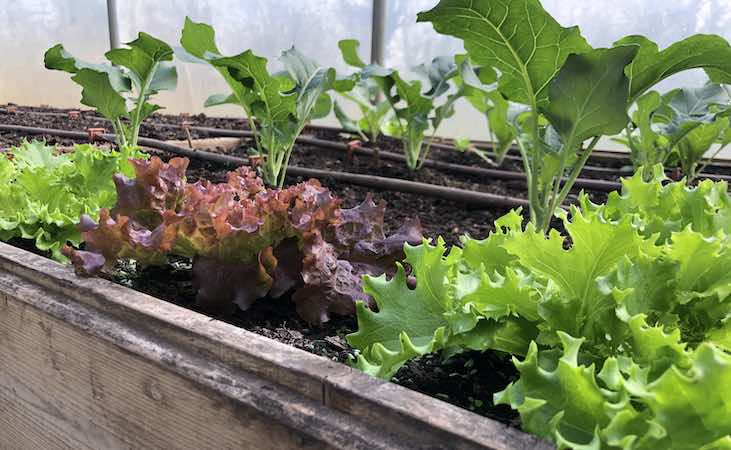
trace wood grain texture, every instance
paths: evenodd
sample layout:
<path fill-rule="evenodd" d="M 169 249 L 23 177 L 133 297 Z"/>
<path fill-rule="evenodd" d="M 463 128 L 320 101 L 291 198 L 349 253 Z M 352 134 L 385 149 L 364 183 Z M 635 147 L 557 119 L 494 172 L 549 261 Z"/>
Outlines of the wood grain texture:
<path fill-rule="evenodd" d="M 398 386 L 372 378 L 350 368 L 103 280 L 77 278 L 69 269 L 44 258 L 0 243 L 0 450 L 51 449 L 239 449 L 299 448 L 548 449 L 549 444 L 493 421 Z"/>

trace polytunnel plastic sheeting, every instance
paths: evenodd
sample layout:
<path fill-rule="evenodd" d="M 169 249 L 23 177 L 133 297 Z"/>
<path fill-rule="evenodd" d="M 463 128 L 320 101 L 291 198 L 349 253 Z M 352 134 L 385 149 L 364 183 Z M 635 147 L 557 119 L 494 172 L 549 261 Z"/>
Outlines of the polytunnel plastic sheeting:
<path fill-rule="evenodd" d="M 371 0 L 127 0 L 118 2 L 118 14 L 122 41 L 129 41 L 141 29 L 177 45 L 185 15 L 215 25 L 222 51 L 233 53 L 249 48 L 271 60 L 276 68 L 276 56 L 293 43 L 322 64 L 346 70 L 337 51 L 337 41 L 344 38 L 358 38 L 362 44 L 361 53 L 366 60 L 370 53 Z M 13 102 L 32 105 L 77 106 L 81 94 L 66 74 L 44 70 L 42 62 L 43 51 L 59 41 L 76 55 L 99 62 L 109 45 L 105 0 L 14 0 L 11 7 L 0 8 L 0 49 L 5 59 L 0 68 L 0 103 Z M 674 41 L 695 33 L 715 33 L 731 39 L 731 0 L 597 0 L 590 2 L 575 0 L 543 0 L 544 7 L 565 26 L 579 24 L 585 37 L 595 46 L 610 46 L 618 37 L 634 33 L 647 35 L 664 47 Z M 416 13 L 434 6 L 438 0 L 388 0 L 385 40 L 385 64 L 406 71 L 417 64 L 430 61 L 434 56 L 463 52 L 461 41 L 434 33 L 430 24 L 415 24 Z M 177 91 L 161 94 L 158 100 L 170 112 L 205 112 L 212 115 L 239 115 L 239 111 L 232 107 L 203 108 L 203 102 L 209 94 L 226 91 L 224 84 L 211 68 L 179 63 L 180 83 Z M 483 138 L 487 136 L 484 119 L 461 100 L 454 118 L 446 122 L 440 134 Z M 660 87 L 665 90 L 682 85 L 700 85 L 706 79 L 701 71 L 674 76 Z"/>
<path fill-rule="evenodd" d="M 616 40 L 629 34 L 643 34 L 655 41 L 663 48 L 676 41 L 696 33 L 718 34 L 731 41 L 731 0 L 611 0 L 541 0 L 544 8 L 564 26 L 579 25 L 583 35 L 593 47 L 610 47 Z M 438 56 L 465 52 L 462 42 L 454 38 L 436 34 L 430 23 L 416 23 L 415 19 L 418 12 L 430 9 L 437 4 L 437 0 L 389 0 L 385 38 L 386 45 L 385 50 L 386 65 L 405 70 Z M 458 136 L 485 137 L 484 118 L 475 113 L 464 101 L 460 101 L 454 118 L 445 124 L 444 131 L 448 134 Z M 704 73 L 699 70 L 677 74 L 657 87 L 662 91 L 682 86 L 701 86 L 706 80 Z M 617 144 L 608 140 L 599 146 L 618 148 Z"/>
<path fill-rule="evenodd" d="M 19 104 L 34 105 L 45 104 L 61 106 L 76 106 L 80 98 L 80 92 L 68 76 L 46 70 L 43 65 L 43 55 L 46 49 L 59 42 L 79 57 L 87 59 L 99 58 L 109 47 L 106 5 L 105 0 L 5 0 L 0 8 L 0 54 L 4 58 L 0 67 L 0 103 L 14 102 Z"/>
<path fill-rule="evenodd" d="M 161 0 L 153 2 L 146 0 L 126 0 L 118 3 L 121 42 L 131 41 L 140 29 L 154 34 L 172 45 L 179 45 L 180 34 L 186 15 L 196 22 L 204 22 L 214 26 L 219 47 L 224 54 L 235 54 L 250 48 L 257 54 L 268 59 L 270 70 L 282 69 L 278 59 L 282 51 L 294 45 L 302 52 L 323 65 L 332 66 L 341 71 L 349 70 L 341 59 L 337 44 L 340 39 L 353 38 L 361 40 L 361 54 L 365 60 L 370 56 L 371 0 L 308 0 L 286 1 L 260 0 Z M 162 93 L 157 101 L 173 112 L 205 112 L 211 115 L 240 115 L 240 109 L 232 106 L 221 106 L 204 110 L 203 103 L 210 94 L 228 91 L 218 72 L 209 67 L 178 62 L 179 82 L 177 91 Z"/>

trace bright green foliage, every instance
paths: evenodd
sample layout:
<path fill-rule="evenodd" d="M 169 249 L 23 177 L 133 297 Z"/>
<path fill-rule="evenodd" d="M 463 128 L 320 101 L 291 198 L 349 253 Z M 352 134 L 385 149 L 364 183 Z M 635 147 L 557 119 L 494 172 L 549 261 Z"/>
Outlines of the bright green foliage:
<path fill-rule="evenodd" d="M 731 273 L 731 241 L 728 236 L 731 200 L 725 183 L 702 182 L 691 188 L 684 182 L 666 183 L 660 165 L 623 181 L 623 192 L 611 194 L 606 204 L 596 206 L 583 196 L 579 206 L 562 215 L 566 237 L 555 230 L 546 236 L 514 212 L 496 221 L 496 229 L 484 241 L 463 237 L 462 248 L 452 248 L 446 257 L 443 244 L 409 248 L 407 261 L 416 280 L 416 290 L 407 289 L 403 268 L 394 279 L 367 280 L 368 292 L 378 301 L 379 313 L 359 309 L 359 330 L 348 341 L 361 351 L 355 364 L 373 374 L 389 378 L 408 359 L 441 350 L 446 357 L 465 350 L 495 350 L 513 354 L 520 378 L 494 397 L 497 403 L 509 404 L 521 414 L 524 429 L 555 442 L 561 448 L 595 449 L 716 448 L 728 444 L 731 431 L 731 357 L 726 352 L 731 346 Z"/>
<path fill-rule="evenodd" d="M 423 90 L 421 80 L 409 81 L 403 79 L 398 72 L 392 69 L 386 69 L 375 64 L 365 65 L 357 52 L 359 45 L 357 40 L 348 39 L 338 42 L 345 63 L 361 70 L 335 83 L 343 96 L 357 105 L 363 116 L 357 121 L 350 119 L 338 105 L 335 110 L 336 115 L 344 129 L 357 133 L 374 143 L 381 132 L 402 141 L 407 164 L 410 169 L 415 170 L 419 169 L 427 158 L 435 135 L 444 120 L 454 114 L 454 104 L 461 96 L 461 92 L 449 94 L 440 105 L 436 101 L 450 90 L 450 80 L 458 73 L 453 58 L 437 57 L 429 65 L 421 64 L 414 70 L 430 83 L 429 90 Z M 432 132 L 427 147 L 423 149 L 426 132 L 431 128 Z"/>
<path fill-rule="evenodd" d="M 563 28 L 544 10 L 538 0 L 522 0 L 516 1 L 504 0 L 482 1 L 460 0 L 443 0 L 433 10 L 419 14 L 418 21 L 431 21 L 439 33 L 452 35 L 465 41 L 465 48 L 473 61 L 480 66 L 496 67 L 503 75 L 500 79 L 500 91 L 511 100 L 526 104 L 547 102 L 549 84 L 571 53 L 580 53 L 590 49 L 577 27 Z M 541 45 L 550 41 L 551 45 Z"/>
<path fill-rule="evenodd" d="M 405 246 L 406 262 L 414 268 L 414 273 L 421 280 L 416 289 L 412 290 L 407 286 L 404 268 L 400 264 L 395 276 L 389 281 L 384 275 L 377 278 L 365 277 L 364 290 L 375 298 L 380 312 L 375 313 L 359 302 L 357 308 L 360 331 L 348 337 L 348 341 L 354 346 L 365 349 L 365 353 L 359 357 L 360 368 L 376 376 L 390 378 L 401 365 L 409 359 L 444 348 L 444 333 L 447 323 L 444 314 L 452 308 L 452 299 L 447 291 L 449 287 L 448 278 L 454 276 L 454 264 L 459 256 L 458 249 L 448 257 L 444 257 L 445 245 L 441 240 L 435 247 L 425 244 L 417 247 Z M 393 301 L 380 303 L 385 298 Z"/>
<path fill-rule="evenodd" d="M 538 0 L 442 0 L 432 10 L 420 13 L 417 20 L 431 22 L 438 32 L 462 39 L 470 62 L 483 71 L 499 74 L 495 91 L 490 82 L 472 83 L 461 70 L 466 85 L 478 89 L 464 95 L 481 111 L 492 111 L 487 123 L 495 130 L 498 160 L 513 140 L 520 148 L 528 183 L 531 220 L 539 230 L 546 232 L 556 209 L 563 203 L 596 144 L 602 136 L 613 136 L 629 126 L 628 109 L 646 92 L 663 79 L 685 70 L 704 68 L 715 83 L 731 79 L 731 48 L 723 38 L 716 36 L 696 35 L 674 44 L 662 51 L 650 40 L 641 36 L 629 36 L 617 42 L 610 49 L 591 49 L 577 27 L 563 28 L 543 8 Z M 690 171 L 696 171 L 697 155 L 707 150 L 707 144 L 725 138 L 719 127 L 699 130 L 686 138 L 682 147 L 684 154 L 690 157 L 682 163 Z M 663 159 L 652 146 L 659 145 L 653 135 L 640 137 L 645 147 L 640 151 L 651 156 L 643 162 L 653 164 Z M 647 130 L 654 98 L 649 97 L 638 113 Z"/>
<path fill-rule="evenodd" d="M 0 154 L 0 240 L 5 241 L 15 238 L 32 239 L 40 250 L 49 251 L 56 260 L 65 260 L 59 251 L 68 241 L 77 246 L 82 240 L 76 226 L 82 213 L 96 217 L 101 208 L 112 206 L 116 200 L 116 193 L 112 175 L 119 172 L 132 176 L 134 172 L 127 159 L 142 155 L 124 148 L 119 152 L 102 150 L 89 145 L 77 145 L 71 153 L 60 153 L 40 142 L 24 142 L 18 147 L 11 148 L 8 153 L 12 158 Z"/>
<path fill-rule="evenodd" d="M 631 216 L 642 235 L 649 238 L 654 235 L 658 235 L 658 242 L 666 242 L 671 233 L 680 231 L 690 226 L 695 231 L 706 237 L 714 236 L 719 230 L 731 235 L 731 200 L 726 193 L 728 188 L 726 182 L 713 182 L 705 179 L 691 189 L 685 181 L 664 184 L 660 183 L 667 179 L 659 165 L 652 170 L 643 168 L 630 178 L 622 179 L 622 191 L 610 193 L 607 202 L 602 205 L 593 205 L 585 195 L 581 197 L 580 202 L 585 210 L 591 210 L 601 214 L 605 219 L 615 221 L 627 216 Z"/>
<path fill-rule="evenodd" d="M 582 341 L 562 333 L 563 355 L 539 351 L 534 343 L 524 361 L 515 361 L 521 379 L 496 396 L 496 402 L 508 404 L 520 412 L 526 430 L 555 442 L 559 448 L 584 449 L 616 448 L 629 449 L 697 449 L 727 438 L 731 431 L 731 396 L 729 390 L 731 379 L 731 357 L 711 344 L 701 344 L 697 349 L 688 351 L 680 350 L 685 361 L 681 366 L 673 365 L 656 377 L 651 377 L 646 368 L 623 356 L 607 358 L 599 372 L 591 365 L 582 364 L 579 357 Z M 666 344 L 662 341 L 653 342 L 656 351 L 663 353 Z"/>
<path fill-rule="evenodd" d="M 727 114 L 731 101 L 723 86 L 716 84 L 709 84 L 699 89 L 682 88 L 674 90 L 662 96 L 654 91 L 647 92 L 638 99 L 637 108 L 633 115 L 633 123 L 627 126 L 625 136 L 617 140 L 629 146 L 635 168 L 657 164 L 668 166 L 679 164 L 690 181 L 706 166 L 700 161 L 713 147 L 717 147 L 713 157 L 731 142 L 731 131 Z"/>
<path fill-rule="evenodd" d="M 365 140 L 376 143 L 384 127 L 391 108 L 388 102 L 381 93 L 381 87 L 376 79 L 370 78 L 362 79 L 358 72 L 349 77 L 338 81 L 340 87 L 338 90 L 341 96 L 355 104 L 361 113 L 361 117 L 356 120 L 351 119 L 337 102 L 334 103 L 334 111 L 337 118 L 345 130 L 358 134 Z M 347 39 L 337 42 L 345 64 L 364 71 L 367 66 L 358 53 L 360 44 L 358 40 L 352 39 Z M 376 66 L 371 66 L 370 70 Z"/>
<path fill-rule="evenodd" d="M 82 87 L 82 104 L 94 108 L 102 115 L 110 120 L 117 136 L 117 144 L 121 147 L 136 147 L 141 123 L 149 116 L 163 107 L 149 103 L 149 99 L 160 91 L 176 89 L 177 81 L 177 71 L 171 62 L 173 58 L 173 49 L 161 40 L 141 32 L 135 40 L 125 44 L 129 47 L 110 50 L 105 56 L 111 64 L 90 64 L 76 58 L 67 52 L 61 44 L 57 44 L 46 51 L 44 58 L 45 68 L 59 70 L 74 74 L 72 80 Z"/>
<path fill-rule="evenodd" d="M 636 60 L 625 70 L 630 80 L 630 100 L 634 101 L 660 81 L 686 70 L 697 68 L 703 68 L 714 82 L 721 83 L 731 83 L 731 62 L 728 57 L 731 53 L 731 47 L 725 39 L 719 36 L 698 34 L 679 41 L 660 51 L 658 45 L 646 37 L 637 35 L 627 36 L 614 43 L 617 45 L 639 45 L 639 51 Z"/>
<path fill-rule="evenodd" d="M 177 50 L 184 60 L 211 65 L 222 75 L 231 90 L 231 94 L 216 94 L 207 99 L 205 106 L 232 104 L 240 106 L 247 116 L 251 130 L 255 133 L 256 153 L 266 159 L 261 166 L 263 180 L 269 185 L 279 187 L 283 186 L 290 157 L 297 138 L 309 121 L 327 116 L 331 110 L 332 102 L 327 92 L 335 86 L 335 71 L 331 68 L 324 68 L 302 54 L 293 47 L 283 52 L 280 58 L 286 69 L 286 73 L 269 73 L 266 58 L 255 55 L 250 49 L 233 56 L 222 56 L 216 45 L 214 29 L 209 25 L 186 19 L 180 42 L 183 48 Z"/>
<path fill-rule="evenodd" d="M 494 142 L 495 164 L 501 165 L 516 136 L 515 129 L 509 123 L 510 109 L 521 108 L 518 104 L 510 102 L 504 98 L 497 88 L 497 77 L 494 70 L 488 67 L 475 69 L 466 57 L 461 55 L 457 57 L 458 63 L 458 75 L 455 79 L 461 94 L 476 110 L 485 115 L 491 137 Z M 489 161 L 492 161 L 483 154 L 477 152 L 478 156 Z"/>

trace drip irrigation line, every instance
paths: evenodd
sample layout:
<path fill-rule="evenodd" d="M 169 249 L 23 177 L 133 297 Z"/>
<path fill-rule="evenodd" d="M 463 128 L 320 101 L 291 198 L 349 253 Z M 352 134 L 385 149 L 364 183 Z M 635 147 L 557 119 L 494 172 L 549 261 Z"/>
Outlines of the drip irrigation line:
<path fill-rule="evenodd" d="M 428 160 L 425 166 L 460 173 L 471 174 L 471 169 L 479 169 L 488 171 L 478 176 L 492 176 L 499 179 L 525 179 L 524 175 L 517 178 L 509 175 L 502 176 L 501 173 L 508 172 L 517 173 L 513 171 L 494 169 L 484 169 L 468 166 Z M 252 132 L 245 130 L 236 130 L 208 127 L 190 126 L 191 130 L 207 133 L 214 136 L 225 137 L 252 137 Z M 628 166 L 632 165 L 627 153 L 602 150 L 593 150 L 590 159 L 603 160 L 613 162 L 624 162 Z M 11 113 L 5 108 L 0 108 L 0 113 L 11 114 L 19 113 L 44 116 L 69 118 L 68 112 L 64 113 L 48 111 L 20 110 Z M 610 174 L 623 174 L 623 170 L 614 168 L 586 165 L 581 171 Z M 337 133 L 353 134 L 343 129 L 335 126 L 310 124 L 306 127 L 315 130 L 324 130 Z M 452 144 L 446 143 L 454 140 L 447 138 L 439 138 L 444 142 L 434 142 L 431 147 L 448 151 L 461 151 Z M 597 190 L 614 189 L 609 186 L 604 188 L 591 186 L 593 181 L 612 181 L 580 178 L 576 181 L 581 184 L 585 179 L 591 182 L 587 185 L 577 185 L 577 187 Z M 470 141 L 479 149 L 493 152 L 493 144 L 487 141 L 476 141 Z M 731 176 L 718 174 L 703 173 L 699 177 L 712 179 L 731 181 Z M 517 148 L 510 149 L 505 159 L 518 162 L 522 161 Z M 726 168 L 731 168 L 731 161 L 715 160 L 710 162 L 709 167 Z M 402 155 L 381 151 L 380 156 L 386 154 L 383 158 L 397 161 L 405 161 Z M 180 124 L 157 123 L 153 125 L 161 128 L 180 129 Z M 84 111 L 93 114 L 93 118 L 102 121 L 108 121 L 108 119 L 97 115 L 92 110 Z M 318 141 L 346 146 L 346 144 L 320 140 Z M 632 171 L 626 171 L 626 175 L 631 175 Z M 298 139 L 315 139 L 311 138 L 301 137 Z M 395 159 L 391 156 L 398 156 L 400 159 Z M 489 171 L 499 172 L 490 174 Z M 311 144 L 317 146 L 323 146 L 318 144 Z"/>
<path fill-rule="evenodd" d="M 431 160 L 426 160 L 424 166 L 440 170 L 474 176 L 487 179 L 526 181 L 526 175 L 521 172 L 485 168 L 442 162 Z M 597 191 L 608 192 L 619 189 L 621 184 L 613 181 L 578 178 L 574 186 L 578 188 L 589 189 Z M 295 142 L 302 144 L 345 152 L 350 150 L 348 145 L 343 143 L 301 136 Z M 405 163 L 405 157 L 401 154 L 385 151 L 377 151 L 363 146 L 352 148 L 354 153 Z M 237 130 L 225 130 L 214 128 L 192 126 L 191 130 L 202 132 L 221 137 L 252 137 L 253 133 L 249 131 Z"/>
<path fill-rule="evenodd" d="M 355 185 L 372 188 L 410 193 L 438 198 L 445 200 L 459 202 L 476 208 L 495 207 L 528 207 L 528 201 L 520 198 L 472 191 L 391 178 L 344 172 L 335 172 L 324 170 L 290 166 L 288 170 L 288 175 L 331 179 Z M 141 137 L 138 141 L 140 146 L 161 150 L 181 156 L 220 164 L 237 166 L 248 165 L 248 160 L 244 158 L 196 150 L 192 150 L 155 139 Z M 10 131 L 36 135 L 45 135 L 77 140 L 89 140 L 89 135 L 85 132 L 0 124 L 0 131 Z M 104 133 L 95 135 L 102 141 L 115 142 L 115 134 Z"/>
<path fill-rule="evenodd" d="M 39 111 L 31 110 L 19 110 L 12 112 L 8 111 L 7 108 L 0 108 L 0 113 L 9 114 L 18 114 L 16 113 L 45 116 L 69 118 L 68 112 Z M 593 150 L 591 158 L 605 158 L 613 161 L 620 160 L 625 160 L 629 163 L 629 159 L 628 155 L 618 152 L 598 150 Z M 347 134 L 355 136 L 355 134 L 340 127 L 327 125 L 311 124 L 306 127 L 315 130 L 323 130 L 335 133 Z M 436 142 L 431 145 L 435 148 L 451 151 L 460 151 L 452 144 L 448 144 L 454 140 L 447 138 L 439 138 L 444 142 Z M 490 141 L 474 140 L 470 142 L 480 149 L 493 152 L 494 146 Z M 512 154 L 505 155 L 507 159 L 519 161 L 521 158 L 517 155 L 518 151 L 517 147 L 513 147 L 508 151 Z M 177 124 L 158 123 L 154 125 L 164 128 L 168 128 L 179 129 L 181 125 Z M 91 110 L 85 110 L 80 113 L 89 113 L 93 114 L 93 118 L 102 121 L 109 121 L 106 118 L 99 116 Z M 240 131 L 214 128 L 209 128 L 213 130 L 228 131 Z M 246 125 L 244 119 L 241 120 L 242 125 Z M 199 128 L 206 128 L 204 127 L 193 127 L 190 129 Z"/>

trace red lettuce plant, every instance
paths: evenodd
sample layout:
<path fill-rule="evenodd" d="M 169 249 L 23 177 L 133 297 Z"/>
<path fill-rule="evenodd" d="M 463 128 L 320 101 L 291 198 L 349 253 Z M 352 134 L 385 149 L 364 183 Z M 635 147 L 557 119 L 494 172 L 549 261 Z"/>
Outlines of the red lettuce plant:
<path fill-rule="evenodd" d="M 63 252 L 72 260 L 78 274 L 91 275 L 114 266 L 119 259 L 130 258 L 143 265 L 164 265 L 169 254 L 193 257 L 193 274 L 199 306 L 212 312 L 229 312 L 237 306 L 245 311 L 257 300 L 265 297 L 278 298 L 291 291 L 299 315 L 312 325 L 328 321 L 331 314 L 348 315 L 355 313 L 355 300 L 372 301 L 361 289 L 361 276 L 366 274 L 376 276 L 393 271 L 395 261 L 403 258 L 403 243 L 421 243 L 421 228 L 418 220 L 407 221 L 394 235 L 386 237 L 383 230 L 384 204 L 376 205 L 369 195 L 360 206 L 350 209 L 340 209 L 341 200 L 336 198 L 315 179 L 283 189 L 267 189 L 253 172 L 244 167 L 229 173 L 227 182 L 218 184 L 202 181 L 190 184 L 185 179 L 188 159 L 172 158 L 168 164 L 154 156 L 150 161 L 133 160 L 137 178 L 131 179 L 117 173 L 114 179 L 118 195 L 116 206 L 111 210 L 101 210 L 98 224 L 88 217 L 82 217 L 80 228 L 86 244 L 85 251 L 66 247 Z"/>

